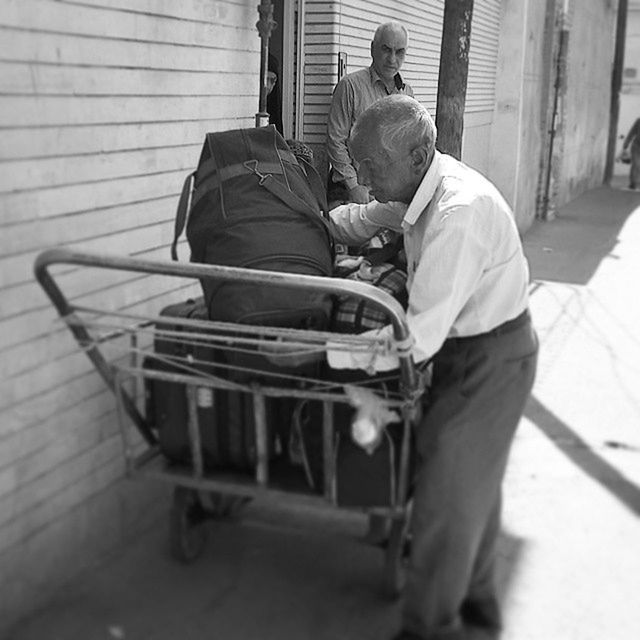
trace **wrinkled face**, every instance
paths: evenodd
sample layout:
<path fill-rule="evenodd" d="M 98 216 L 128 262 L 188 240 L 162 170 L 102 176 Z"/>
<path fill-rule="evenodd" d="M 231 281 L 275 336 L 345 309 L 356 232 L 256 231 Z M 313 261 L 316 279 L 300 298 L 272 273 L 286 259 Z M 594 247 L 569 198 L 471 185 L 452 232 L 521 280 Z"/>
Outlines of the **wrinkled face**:
<path fill-rule="evenodd" d="M 372 196 L 380 202 L 389 202 L 393 201 L 410 203 L 415 191 L 414 175 L 411 169 L 411 155 L 406 151 L 399 151 L 390 158 L 374 148 L 352 150 L 359 183 L 368 187 Z"/>
<path fill-rule="evenodd" d="M 407 43 L 407 39 L 403 31 L 399 29 L 387 28 L 381 35 L 377 41 L 371 44 L 371 54 L 373 62 L 373 67 L 381 78 L 388 81 L 392 80 L 401 68 L 405 58 Z"/>

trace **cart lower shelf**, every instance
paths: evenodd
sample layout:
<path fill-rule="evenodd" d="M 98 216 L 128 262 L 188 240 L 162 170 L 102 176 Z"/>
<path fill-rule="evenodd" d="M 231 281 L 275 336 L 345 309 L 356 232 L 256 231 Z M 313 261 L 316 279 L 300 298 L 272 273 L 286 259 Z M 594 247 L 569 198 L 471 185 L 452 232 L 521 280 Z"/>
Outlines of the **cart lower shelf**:
<path fill-rule="evenodd" d="M 169 517 L 169 542 L 171 554 L 177 561 L 188 564 L 196 561 L 206 549 L 209 522 L 237 516 L 245 504 L 261 497 L 283 504 L 323 508 L 327 508 L 327 499 L 309 489 L 302 471 L 286 464 L 274 464 L 272 468 L 271 481 L 268 487 L 257 486 L 252 475 L 226 471 L 219 471 L 194 478 L 192 467 L 169 462 L 158 453 L 138 468 L 137 472 L 142 475 L 170 483 L 174 488 Z M 389 534 L 387 540 L 380 546 L 384 553 L 382 588 L 386 596 L 393 598 L 400 594 L 404 581 L 404 568 L 408 551 L 407 534 L 407 509 L 382 507 L 350 508 L 351 512 L 366 512 L 389 520 Z"/>

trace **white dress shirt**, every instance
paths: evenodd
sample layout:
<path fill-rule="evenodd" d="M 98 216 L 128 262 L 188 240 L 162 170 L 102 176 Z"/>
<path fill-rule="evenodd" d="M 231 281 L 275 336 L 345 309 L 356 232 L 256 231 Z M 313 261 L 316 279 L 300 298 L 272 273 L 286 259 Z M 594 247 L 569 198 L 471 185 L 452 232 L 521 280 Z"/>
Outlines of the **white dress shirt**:
<path fill-rule="evenodd" d="M 496 187 L 483 176 L 452 157 L 437 152 L 410 204 L 372 202 L 366 205 L 350 204 L 340 206 L 330 212 L 334 232 L 339 242 L 361 243 L 370 237 L 382 226 L 403 230 L 408 266 L 407 286 L 409 294 L 407 321 L 414 340 L 413 355 L 416 363 L 430 358 L 441 348 L 446 338 L 471 336 L 485 333 L 522 313 L 528 306 L 529 270 L 512 211 Z M 328 360 L 331 367 L 387 370 L 398 366 L 396 356 L 380 356 L 372 363 L 370 355 L 334 349 L 329 345 Z M 390 333 L 391 326 L 369 334 Z"/>

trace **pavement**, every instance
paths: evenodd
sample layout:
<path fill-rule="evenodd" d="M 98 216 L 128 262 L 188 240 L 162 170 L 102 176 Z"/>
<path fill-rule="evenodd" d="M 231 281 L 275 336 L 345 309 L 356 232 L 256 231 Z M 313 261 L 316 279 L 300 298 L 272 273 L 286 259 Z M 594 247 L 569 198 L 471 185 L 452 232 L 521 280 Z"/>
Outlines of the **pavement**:
<path fill-rule="evenodd" d="M 562 208 L 552 221 L 536 221 L 523 240 L 532 271 L 531 310 L 541 342 L 538 378 L 516 437 L 504 487 L 504 517 L 500 548 L 499 579 L 505 618 L 504 640 L 634 640 L 640 637 L 640 262 L 640 192 L 604 187 L 589 191 Z M 235 519 L 210 523 L 208 546 L 203 557 L 191 565 L 179 565 L 168 555 L 167 522 L 164 517 L 89 571 L 76 577 L 9 631 L 4 640 L 383 640 L 391 637 L 399 622 L 399 604 L 380 593 L 383 553 L 359 541 L 366 528 L 363 516 L 333 510 L 301 508 L 268 500 L 253 502 Z"/>

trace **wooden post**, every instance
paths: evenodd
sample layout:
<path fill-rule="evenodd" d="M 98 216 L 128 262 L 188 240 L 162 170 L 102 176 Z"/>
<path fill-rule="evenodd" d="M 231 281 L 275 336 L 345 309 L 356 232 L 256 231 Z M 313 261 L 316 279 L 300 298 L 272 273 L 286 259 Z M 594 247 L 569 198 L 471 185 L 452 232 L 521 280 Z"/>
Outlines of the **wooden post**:
<path fill-rule="evenodd" d="M 463 120 L 466 96 L 469 51 L 473 6 L 473 0 L 446 0 L 445 2 L 436 112 L 436 125 L 438 130 L 437 147 L 440 151 L 460 159 L 462 146 Z"/>

